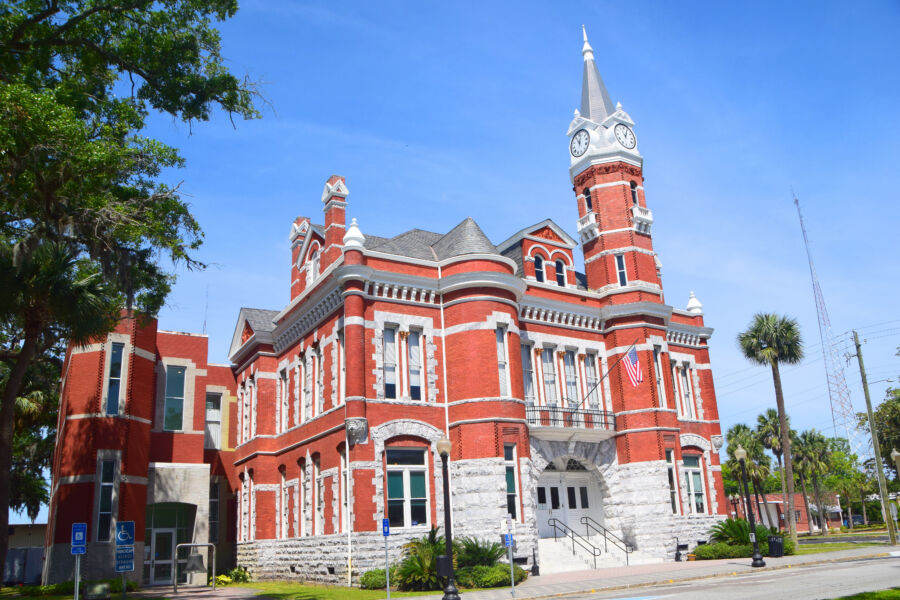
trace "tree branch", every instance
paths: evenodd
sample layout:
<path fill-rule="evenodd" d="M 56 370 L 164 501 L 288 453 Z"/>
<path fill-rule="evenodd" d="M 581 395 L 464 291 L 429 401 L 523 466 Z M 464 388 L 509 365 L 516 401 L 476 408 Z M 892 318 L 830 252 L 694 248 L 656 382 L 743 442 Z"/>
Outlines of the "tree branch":
<path fill-rule="evenodd" d="M 51 0 L 51 1 L 45 10 L 33 15 L 19 24 L 13 32 L 12 36 L 10 38 L 10 43 L 15 43 L 20 40 L 30 26 L 35 25 L 45 20 L 58 12 L 59 13 L 58 0 Z"/>

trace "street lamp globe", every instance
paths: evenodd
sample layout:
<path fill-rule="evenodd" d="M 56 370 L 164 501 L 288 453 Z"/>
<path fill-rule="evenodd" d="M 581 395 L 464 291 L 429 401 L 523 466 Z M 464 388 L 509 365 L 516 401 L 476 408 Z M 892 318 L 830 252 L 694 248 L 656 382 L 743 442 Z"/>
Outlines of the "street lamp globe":
<path fill-rule="evenodd" d="M 447 437 L 443 436 L 436 443 L 437 450 L 439 455 L 443 457 L 448 456 L 452 448 L 452 443 Z"/>
<path fill-rule="evenodd" d="M 737 449 L 735 449 L 734 454 L 735 458 L 740 461 L 742 460 L 746 460 L 747 456 L 747 452 L 742 445 L 738 445 Z"/>

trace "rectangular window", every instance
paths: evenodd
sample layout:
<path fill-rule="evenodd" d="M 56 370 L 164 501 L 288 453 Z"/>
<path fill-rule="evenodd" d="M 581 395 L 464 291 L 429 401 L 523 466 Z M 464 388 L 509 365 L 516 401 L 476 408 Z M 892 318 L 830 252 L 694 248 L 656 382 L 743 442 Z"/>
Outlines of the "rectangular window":
<path fill-rule="evenodd" d="M 525 401 L 529 403 L 535 403 L 534 377 L 531 353 L 531 346 L 527 344 L 521 344 L 522 367 L 524 396 Z"/>
<path fill-rule="evenodd" d="M 577 502 L 576 488 L 572 486 L 567 487 L 568 504 L 568 508 L 573 509 L 578 509 Z"/>
<path fill-rule="evenodd" d="M 538 487 L 537 494 L 537 498 L 538 508 L 545 509 L 547 501 L 546 496 L 546 488 L 542 487 Z"/>
<path fill-rule="evenodd" d="M 692 419 L 696 418 L 694 407 L 691 395 L 691 389 L 689 377 L 689 369 L 687 365 L 684 365 L 681 369 L 683 402 L 684 408 L 684 416 L 687 418 Z"/>
<path fill-rule="evenodd" d="M 107 391 L 106 415 L 115 415 L 119 414 L 120 395 L 121 384 L 122 366 L 124 347 L 124 343 L 113 342 L 110 354 L 110 364 Z"/>
<path fill-rule="evenodd" d="M 424 526 L 428 524 L 428 504 L 425 450 L 408 448 L 386 448 L 388 518 L 391 526 L 400 527 Z"/>
<path fill-rule="evenodd" d="M 105 542 L 110 540 L 112 508 L 116 461 L 114 460 L 102 460 L 100 467 L 100 479 L 98 505 L 98 518 L 97 541 Z"/>
<path fill-rule="evenodd" d="M 407 357 L 409 368 L 409 392 L 411 400 L 422 400 L 422 361 L 421 344 L 422 336 L 419 331 L 411 330 L 407 339 Z"/>
<path fill-rule="evenodd" d="M 550 487 L 551 503 L 551 509 L 554 510 L 558 509 L 560 507 L 559 490 L 557 487 Z"/>
<path fill-rule="evenodd" d="M 588 509 L 589 507 L 588 496 L 588 492 L 587 487 L 579 487 L 580 496 L 581 502 L 581 509 Z"/>
<path fill-rule="evenodd" d="M 592 408 L 598 408 L 600 404 L 601 396 L 597 367 L 597 358 L 595 354 L 588 353 L 584 355 L 584 363 L 586 382 L 586 387 L 589 406 Z"/>
<path fill-rule="evenodd" d="M 397 398 L 397 363 L 396 340 L 396 329 L 385 327 L 383 335 L 383 367 L 384 397 L 387 399 L 393 399 Z"/>
<path fill-rule="evenodd" d="M 219 509 L 219 486 L 217 481 L 211 481 L 209 489 L 209 543 L 218 543 Z"/>
<path fill-rule="evenodd" d="M 166 366 L 166 381 L 164 411 L 164 422 L 163 429 L 171 431 L 180 431 L 183 427 L 183 410 L 185 386 L 185 379 L 186 367 Z"/>
<path fill-rule="evenodd" d="M 704 490 L 702 472 L 700 461 L 700 456 L 683 456 L 683 462 L 689 502 L 692 514 L 705 514 Z"/>
<path fill-rule="evenodd" d="M 545 348 L 541 355 L 542 359 L 542 364 L 544 379 L 544 384 L 545 400 L 548 405 L 556 405 L 556 374 L 553 348 Z"/>
<path fill-rule="evenodd" d="M 340 451 L 340 469 L 338 475 L 339 479 L 340 499 L 340 507 L 341 511 L 340 520 L 340 531 L 345 533 L 348 529 L 349 512 L 348 499 L 348 483 L 347 458 L 345 450 L 342 448 Z"/>
<path fill-rule="evenodd" d="M 289 429 L 289 406 L 290 400 L 289 396 L 288 375 L 287 369 L 282 369 L 279 373 L 279 398 L 280 402 L 279 417 L 280 431 L 283 432 Z"/>
<path fill-rule="evenodd" d="M 566 405 L 571 408 L 576 408 L 580 406 L 581 401 L 578 390 L 578 380 L 576 363 L 574 351 L 569 350 L 564 353 L 564 364 L 566 387 Z"/>
<path fill-rule="evenodd" d="M 653 346 L 653 353 L 654 369 L 656 384 L 656 389 L 660 408 L 666 408 L 667 406 L 661 359 L 661 346 Z"/>
<path fill-rule="evenodd" d="M 206 393 L 206 419 L 204 447 L 208 449 L 220 449 L 221 445 L 220 439 L 221 435 L 221 395 L 216 393 Z"/>
<path fill-rule="evenodd" d="M 667 466 L 667 471 L 671 508 L 673 514 L 678 514 L 678 503 L 677 478 L 675 473 L 674 452 L 672 449 L 666 449 L 665 454 Z"/>
<path fill-rule="evenodd" d="M 340 376 L 339 383 L 338 404 L 344 404 L 346 397 L 346 364 L 345 343 L 344 330 L 340 330 L 338 333 L 338 346 L 339 374 Z"/>
<path fill-rule="evenodd" d="M 507 498 L 507 511 L 509 516 L 513 519 L 517 519 L 518 510 L 518 505 L 516 455 L 516 445 L 507 443 L 504 447 L 505 475 Z"/>
<path fill-rule="evenodd" d="M 499 378 L 499 384 L 500 396 L 508 396 L 509 392 L 508 369 L 506 353 L 506 342 L 505 329 L 499 326 L 496 330 L 496 345 L 498 366 Z"/>
<path fill-rule="evenodd" d="M 615 257 L 616 267 L 619 286 L 623 286 L 627 285 L 627 276 L 626 272 L 624 254 L 616 254 Z"/>

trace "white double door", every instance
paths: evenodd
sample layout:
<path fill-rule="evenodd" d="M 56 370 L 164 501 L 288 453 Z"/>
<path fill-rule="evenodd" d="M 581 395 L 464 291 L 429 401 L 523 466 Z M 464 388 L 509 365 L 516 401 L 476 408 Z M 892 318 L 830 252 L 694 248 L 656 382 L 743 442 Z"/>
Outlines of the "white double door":
<path fill-rule="evenodd" d="M 539 536 L 543 538 L 554 537 L 554 527 L 551 523 L 551 518 L 567 526 L 580 535 L 586 535 L 586 526 L 580 522 L 582 517 L 588 516 L 599 522 L 601 513 L 599 491 L 588 472 L 570 472 L 546 472 L 539 478 L 537 492 L 537 516 Z M 563 529 L 557 528 L 557 535 L 563 534 Z"/>

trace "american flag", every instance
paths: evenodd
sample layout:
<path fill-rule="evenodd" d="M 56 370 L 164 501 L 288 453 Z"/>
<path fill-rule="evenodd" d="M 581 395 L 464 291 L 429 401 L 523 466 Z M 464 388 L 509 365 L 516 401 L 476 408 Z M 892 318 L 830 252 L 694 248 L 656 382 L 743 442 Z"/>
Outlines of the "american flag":
<path fill-rule="evenodd" d="M 643 381 L 643 377 L 639 358 L 635 349 L 631 349 L 624 358 L 624 364 L 630 381 L 633 387 L 635 387 Z"/>

